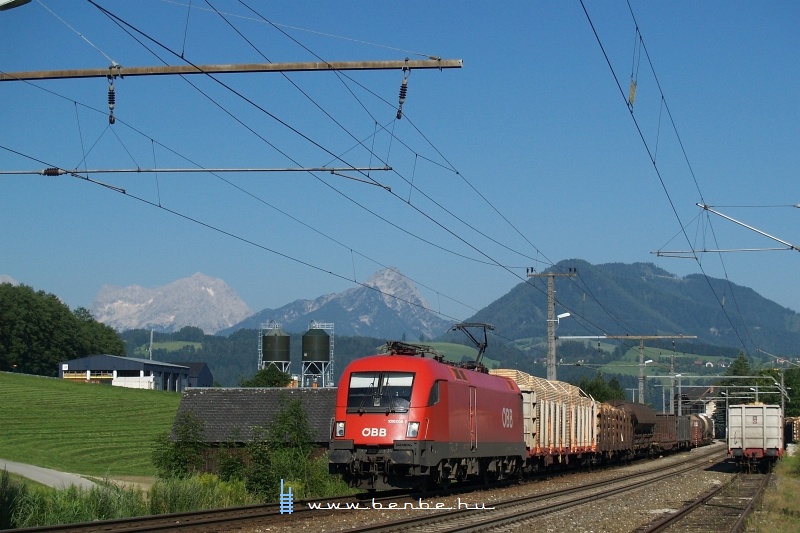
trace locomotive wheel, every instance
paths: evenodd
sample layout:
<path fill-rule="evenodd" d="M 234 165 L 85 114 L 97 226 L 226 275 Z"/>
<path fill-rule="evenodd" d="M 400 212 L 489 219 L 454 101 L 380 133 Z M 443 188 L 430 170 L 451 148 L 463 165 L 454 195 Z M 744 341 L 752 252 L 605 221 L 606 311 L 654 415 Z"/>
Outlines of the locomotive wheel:
<path fill-rule="evenodd" d="M 450 487 L 451 481 L 450 475 L 452 471 L 452 466 L 446 461 L 442 461 L 438 466 L 437 471 L 437 486 L 443 489 L 447 489 Z"/>
<path fill-rule="evenodd" d="M 430 475 L 424 475 L 419 478 L 419 482 L 417 486 L 417 490 L 423 495 L 427 493 L 430 483 Z"/>
<path fill-rule="evenodd" d="M 489 470 L 490 460 L 481 460 L 480 465 L 480 478 L 482 483 L 485 487 L 489 487 L 494 481 L 496 476 L 491 472 Z"/>

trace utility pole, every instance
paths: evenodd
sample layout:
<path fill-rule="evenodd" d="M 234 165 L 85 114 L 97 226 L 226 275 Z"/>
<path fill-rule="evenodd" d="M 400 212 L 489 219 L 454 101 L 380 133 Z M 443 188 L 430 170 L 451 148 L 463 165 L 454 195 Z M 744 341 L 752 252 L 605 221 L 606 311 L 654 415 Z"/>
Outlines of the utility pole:
<path fill-rule="evenodd" d="M 548 349 L 547 356 L 547 380 L 556 380 L 556 357 L 555 336 L 556 326 L 558 321 L 555 315 L 555 296 L 554 281 L 555 277 L 575 277 L 577 274 L 577 268 L 570 267 L 566 273 L 559 273 L 551 272 L 538 274 L 531 268 L 527 269 L 527 277 L 547 277 L 548 318 L 547 319 L 547 345 Z"/>
<path fill-rule="evenodd" d="M 671 339 L 696 339 L 696 336 L 682 335 L 601 335 L 597 336 L 576 336 L 562 337 L 566 339 L 593 339 L 640 340 L 639 359 L 639 403 L 644 403 L 644 368 L 646 364 L 644 360 L 644 340 Z M 673 357 L 673 365 L 670 373 L 674 376 L 674 355 Z"/>
<path fill-rule="evenodd" d="M 669 413 L 674 415 L 675 407 L 674 402 L 675 372 L 675 353 L 671 354 L 670 375 L 672 376 L 670 380 L 670 409 Z"/>
<path fill-rule="evenodd" d="M 676 335 L 622 335 L 618 336 L 605 336 L 609 339 L 621 339 L 640 340 L 639 354 L 639 379 L 638 383 L 639 399 L 639 403 L 644 403 L 644 368 L 646 364 L 644 360 L 644 340 L 671 339 L 696 339 L 696 336 Z"/>

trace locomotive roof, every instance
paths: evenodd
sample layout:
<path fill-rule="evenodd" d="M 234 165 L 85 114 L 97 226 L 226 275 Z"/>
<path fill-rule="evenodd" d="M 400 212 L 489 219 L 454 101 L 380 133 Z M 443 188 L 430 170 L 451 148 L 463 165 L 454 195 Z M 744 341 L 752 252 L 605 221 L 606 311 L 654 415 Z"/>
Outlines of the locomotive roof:
<path fill-rule="evenodd" d="M 480 370 L 452 364 L 448 362 L 443 362 L 432 357 L 391 354 L 378 354 L 354 360 L 348 366 L 348 370 L 359 372 L 364 371 L 418 371 L 422 369 L 431 376 L 437 379 L 447 378 L 449 381 L 479 383 L 483 386 L 494 387 L 501 387 L 498 383 L 507 383 L 503 387 L 513 387 L 514 382 L 513 378 L 510 383 L 494 379 L 493 372 L 484 372 Z M 495 377 L 507 378 L 507 376 L 497 376 Z M 376 366 L 376 361 L 380 361 Z"/>

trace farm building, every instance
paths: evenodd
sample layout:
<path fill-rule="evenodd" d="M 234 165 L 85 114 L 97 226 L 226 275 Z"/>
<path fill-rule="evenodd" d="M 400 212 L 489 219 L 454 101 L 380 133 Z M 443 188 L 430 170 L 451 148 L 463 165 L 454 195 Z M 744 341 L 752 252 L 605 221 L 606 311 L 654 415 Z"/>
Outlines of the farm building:
<path fill-rule="evenodd" d="M 59 378 L 76 381 L 97 383 L 123 387 L 155 390 L 176 391 L 181 392 L 189 385 L 190 367 L 144 359 L 125 357 L 103 354 L 99 354 L 59 363 L 58 374 Z"/>
<path fill-rule="evenodd" d="M 189 368 L 189 378 L 188 387 L 213 387 L 213 376 L 211 371 L 207 364 L 203 362 L 188 362 L 184 364 Z"/>
<path fill-rule="evenodd" d="M 334 410 L 337 388 L 190 388 L 184 391 L 176 416 L 176 422 L 189 413 L 200 421 L 203 428 L 203 441 L 211 446 L 224 443 L 241 444 L 250 441 L 253 435 L 253 428 L 268 428 L 277 413 L 284 409 L 293 399 L 299 399 L 308 419 L 310 428 L 315 435 L 315 444 L 327 446 L 330 439 L 330 428 Z"/>

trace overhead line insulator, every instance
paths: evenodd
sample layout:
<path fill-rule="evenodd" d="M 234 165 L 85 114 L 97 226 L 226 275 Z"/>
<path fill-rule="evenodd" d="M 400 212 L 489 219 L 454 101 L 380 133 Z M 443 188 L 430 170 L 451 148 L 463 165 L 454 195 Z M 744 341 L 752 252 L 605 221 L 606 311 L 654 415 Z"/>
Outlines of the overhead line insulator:
<path fill-rule="evenodd" d="M 114 124 L 115 120 L 114 114 L 115 102 L 115 92 L 114 87 L 113 80 L 109 86 L 108 93 L 109 118 L 109 124 Z"/>
<path fill-rule="evenodd" d="M 410 68 L 403 67 L 404 75 L 399 92 L 399 102 L 396 116 L 397 120 L 402 118 L 402 108 L 407 96 L 407 85 L 408 77 L 410 73 Z"/>

